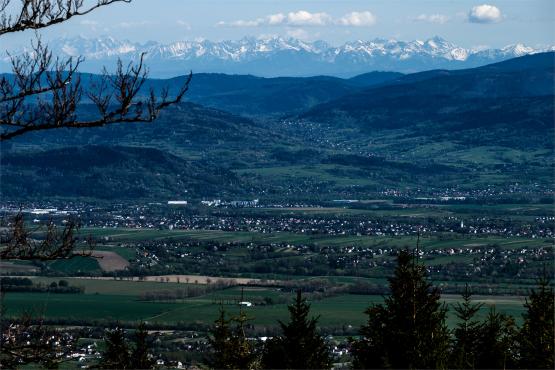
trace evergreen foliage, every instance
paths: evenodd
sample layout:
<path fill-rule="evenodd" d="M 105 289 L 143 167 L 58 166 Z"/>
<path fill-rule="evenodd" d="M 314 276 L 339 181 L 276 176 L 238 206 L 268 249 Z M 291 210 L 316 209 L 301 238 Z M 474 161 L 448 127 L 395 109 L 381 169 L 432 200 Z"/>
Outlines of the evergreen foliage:
<path fill-rule="evenodd" d="M 515 357 L 517 353 L 516 342 L 516 336 L 517 332 L 513 317 L 496 312 L 495 307 L 491 307 L 487 317 L 480 327 L 478 338 L 476 343 L 475 364 L 475 369 L 498 369 L 515 368 L 516 364 Z"/>
<path fill-rule="evenodd" d="M 447 366 L 449 347 L 449 333 L 445 322 L 447 309 L 445 305 L 440 302 L 440 292 L 427 281 L 427 276 L 425 267 L 417 263 L 415 255 L 406 250 L 399 253 L 397 266 L 393 277 L 389 279 L 391 294 L 385 300 L 384 304 L 371 306 L 365 313 L 369 315 L 368 324 L 361 328 L 362 339 L 353 342 L 353 366 L 361 368 L 443 368 Z"/>
<path fill-rule="evenodd" d="M 134 334 L 134 339 L 135 345 L 131 353 L 131 368 L 136 369 L 151 369 L 154 365 L 154 361 L 152 356 L 150 352 L 151 344 L 145 324 L 141 323 L 137 329 Z"/>
<path fill-rule="evenodd" d="M 253 344 L 249 342 L 245 334 L 244 328 L 249 319 L 241 308 L 239 315 L 230 319 L 226 319 L 226 314 L 224 309 L 220 306 L 220 314 L 213 327 L 209 339 L 212 349 L 212 356 L 209 364 L 214 368 L 221 369 L 252 369 L 257 367 L 258 363 L 258 357 Z M 237 323 L 233 329 L 230 325 L 232 323 Z"/>
<path fill-rule="evenodd" d="M 281 336 L 276 337 L 267 341 L 264 350 L 262 358 L 262 367 L 270 369 L 327 369 L 331 368 L 332 362 L 330 351 L 324 339 L 317 332 L 316 326 L 318 321 L 318 317 L 313 317 L 309 318 L 310 310 L 310 306 L 302 296 L 301 291 L 299 290 L 293 303 L 288 306 L 290 317 L 290 323 L 279 322 L 282 332 Z"/>
<path fill-rule="evenodd" d="M 107 331 L 104 338 L 106 347 L 99 365 L 100 368 L 109 369 L 150 369 L 154 368 L 154 361 L 150 351 L 152 344 L 150 340 L 144 323 L 141 323 L 135 332 L 133 338 L 133 346 L 130 346 L 125 334 L 125 330 L 119 327 L 112 330 Z"/>
<path fill-rule="evenodd" d="M 471 369 L 475 367 L 475 354 L 478 352 L 477 343 L 481 325 L 479 321 L 475 320 L 475 315 L 484 304 L 478 303 L 472 303 L 471 299 L 472 295 L 470 288 L 467 284 L 462 295 L 463 303 L 456 303 L 454 310 L 459 321 L 454 331 L 454 341 L 451 356 L 451 367 L 459 369 Z"/>
<path fill-rule="evenodd" d="M 129 349 L 125 336 L 125 332 L 123 328 L 117 328 L 107 331 L 105 337 L 105 344 L 106 348 L 102 356 L 101 362 L 99 365 L 100 368 L 109 369 L 127 369 L 131 368 Z"/>
<path fill-rule="evenodd" d="M 553 369 L 555 366 L 555 324 L 554 320 L 555 310 L 554 304 L 555 296 L 553 289 L 549 286 L 549 282 L 545 275 L 538 282 L 539 288 L 536 290 L 532 290 L 530 295 L 525 304 L 527 311 L 523 314 L 524 322 L 520 334 L 520 366 L 529 368 L 540 369 Z"/>

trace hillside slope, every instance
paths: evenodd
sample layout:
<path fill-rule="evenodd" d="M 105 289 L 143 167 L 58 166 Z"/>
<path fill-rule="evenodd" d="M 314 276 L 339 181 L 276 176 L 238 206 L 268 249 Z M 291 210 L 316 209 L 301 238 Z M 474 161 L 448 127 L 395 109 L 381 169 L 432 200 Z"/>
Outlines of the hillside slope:
<path fill-rule="evenodd" d="M 419 131 L 426 130 L 430 134 L 460 135 L 460 131 L 481 129 L 508 130 L 528 130 L 543 135 L 552 129 L 553 107 L 553 87 L 554 75 L 553 62 L 555 53 L 544 53 L 519 58 L 509 61 L 473 69 L 458 71 L 433 71 L 404 76 L 386 85 L 368 89 L 317 106 L 305 113 L 300 115 L 301 119 L 313 122 L 355 127 L 365 132 L 384 129 L 399 129 L 404 128 Z M 515 136 L 510 131 L 500 137 L 492 138 L 507 141 L 507 136 Z"/>
<path fill-rule="evenodd" d="M 153 148 L 124 147 L 120 146 L 83 146 L 33 152 L 14 152 L 3 155 L 2 162 L 2 186 L 0 190 L 3 197 L 8 198 L 82 197 L 108 200 L 147 199 L 156 199 L 163 201 L 174 199 L 187 199 L 193 194 L 199 197 L 232 194 L 241 194 L 244 186 L 232 172 L 215 167 L 191 162 Z"/>

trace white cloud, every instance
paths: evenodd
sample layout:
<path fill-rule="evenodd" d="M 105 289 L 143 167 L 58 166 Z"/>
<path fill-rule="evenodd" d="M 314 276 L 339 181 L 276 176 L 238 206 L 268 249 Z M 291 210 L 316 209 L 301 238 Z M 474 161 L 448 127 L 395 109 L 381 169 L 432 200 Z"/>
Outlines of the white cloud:
<path fill-rule="evenodd" d="M 286 20 L 286 16 L 282 13 L 278 13 L 276 14 L 270 15 L 266 17 L 268 25 L 277 25 L 281 24 Z"/>
<path fill-rule="evenodd" d="M 335 19 L 325 12 L 311 12 L 304 10 L 300 10 L 295 12 L 283 13 L 278 13 L 255 19 L 249 20 L 238 20 L 231 22 L 219 21 L 216 26 L 247 27 L 276 26 L 324 26 L 332 24 L 346 26 L 369 26 L 375 24 L 377 18 L 370 11 L 354 12 L 349 13 L 338 19 Z"/>
<path fill-rule="evenodd" d="M 224 22 L 219 22 L 219 25 L 229 25 L 235 27 L 255 27 L 260 26 L 264 24 L 264 19 L 260 18 L 259 19 L 253 20 L 239 20 L 232 22 L 228 24 Z"/>
<path fill-rule="evenodd" d="M 231 22 L 219 21 L 216 26 L 246 27 L 274 26 L 285 24 L 287 20 L 287 16 L 282 13 L 277 13 L 263 17 L 251 20 L 238 20 Z"/>
<path fill-rule="evenodd" d="M 337 21 L 338 24 L 345 26 L 370 26 L 376 24 L 376 17 L 369 11 L 365 11 L 361 12 L 352 12 L 344 16 Z"/>
<path fill-rule="evenodd" d="M 440 14 L 421 14 L 419 15 L 411 18 L 413 21 L 422 22 L 434 23 L 439 24 L 443 24 L 449 21 L 450 17 L 446 15 Z"/>
<path fill-rule="evenodd" d="M 483 4 L 481 5 L 475 6 L 469 11 L 468 16 L 468 21 L 472 23 L 496 23 L 501 21 L 503 16 L 499 8 L 495 6 L 487 4 Z"/>
<path fill-rule="evenodd" d="M 304 26 L 323 26 L 331 22 L 331 18 L 328 14 L 323 12 L 315 13 L 311 13 L 307 11 L 301 10 L 302 11 L 288 13 L 287 18 L 287 24 L 291 25 Z"/>

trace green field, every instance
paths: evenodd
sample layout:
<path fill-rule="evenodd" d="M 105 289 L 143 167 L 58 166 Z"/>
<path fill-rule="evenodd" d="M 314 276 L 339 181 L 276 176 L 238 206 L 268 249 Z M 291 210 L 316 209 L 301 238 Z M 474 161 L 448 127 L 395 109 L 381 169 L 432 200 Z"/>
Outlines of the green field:
<path fill-rule="evenodd" d="M 241 288 L 235 288 L 209 293 L 199 297 L 170 302 L 148 302 L 139 300 L 139 294 L 145 290 L 168 289 L 184 284 L 134 282 L 124 281 L 104 281 L 86 280 L 85 294 L 10 293 L 6 294 L 4 301 L 7 316 L 16 316 L 22 312 L 31 310 L 34 314 L 53 319 L 84 319 L 89 322 L 112 320 L 131 322 L 140 320 L 159 324 L 194 323 L 210 324 L 217 318 L 220 301 L 224 303 L 227 311 L 231 314 L 238 313 L 238 306 L 233 303 L 241 298 Z M 372 295 L 355 295 L 343 294 L 311 302 L 313 315 L 321 315 L 320 325 L 324 327 L 360 326 L 366 319 L 363 313 L 369 304 L 381 302 L 383 297 Z M 275 288 L 245 288 L 243 292 L 245 301 L 254 300 L 264 297 L 275 299 L 281 297 L 283 303 L 268 305 L 256 305 L 246 309 L 249 316 L 253 318 L 252 324 L 256 326 L 275 326 L 278 320 L 287 320 L 287 303 L 293 298 L 293 293 L 280 291 Z M 523 311 L 523 297 L 507 296 L 476 296 L 475 300 L 486 303 L 479 315 L 483 317 L 491 305 L 495 305 L 498 311 L 513 315 L 518 322 Z M 449 305 L 458 301 L 461 297 L 445 294 L 444 301 Z M 452 326 L 455 322 L 451 311 L 448 322 Z M 79 279 L 69 279 L 72 285 L 77 284 Z M 51 280 L 40 278 L 44 283 Z"/>
<path fill-rule="evenodd" d="M 83 257 L 75 257 L 70 259 L 64 260 L 57 260 L 49 263 L 49 267 L 53 270 L 58 271 L 64 274 L 71 275 L 83 273 L 99 273 L 102 271 L 99 264 L 97 260 L 93 258 Z"/>

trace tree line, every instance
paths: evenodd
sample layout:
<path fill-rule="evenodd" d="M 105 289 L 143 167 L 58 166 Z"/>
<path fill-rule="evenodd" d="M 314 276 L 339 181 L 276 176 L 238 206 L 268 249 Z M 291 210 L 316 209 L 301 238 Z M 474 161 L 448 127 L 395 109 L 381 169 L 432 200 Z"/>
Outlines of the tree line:
<path fill-rule="evenodd" d="M 553 369 L 555 356 L 554 319 L 554 291 L 546 278 L 539 278 L 537 289 L 533 289 L 526 300 L 522 326 L 517 326 L 513 317 L 497 312 L 493 306 L 483 320 L 476 318 L 483 304 L 473 302 L 471 289 L 467 285 L 462 297 L 462 301 L 453 307 L 457 321 L 456 326 L 451 331 L 446 324 L 448 308 L 440 299 L 440 291 L 428 281 L 425 266 L 420 264 L 415 254 L 405 250 L 399 253 L 395 273 L 389 280 L 390 293 L 382 304 L 372 304 L 365 312 L 368 318 L 366 323 L 359 329 L 359 336 L 348 339 L 352 368 L 425 369 L 499 369 L 514 368 Z M 279 321 L 280 334 L 264 341 L 248 337 L 244 331 L 250 319 L 242 308 L 237 316 L 227 316 L 222 304 L 219 315 L 210 331 L 209 342 L 211 350 L 206 357 L 206 362 L 212 369 L 331 369 L 334 359 L 330 344 L 318 331 L 317 325 L 319 318 L 310 316 L 310 305 L 299 289 L 295 298 L 288 307 L 290 319 L 287 323 Z M 107 353 L 123 352 L 111 350 L 109 337 Z M 125 368 L 126 363 L 119 363 L 119 367 Z"/>
<path fill-rule="evenodd" d="M 32 280 L 28 278 L 12 277 L 2 277 L 0 280 L 0 293 L 11 292 L 40 292 L 55 293 L 76 294 L 80 294 L 84 293 L 84 287 L 71 286 L 67 280 L 52 281 L 51 283 L 47 284 L 37 283 L 39 284 L 34 284 Z"/>

